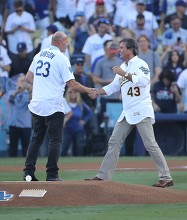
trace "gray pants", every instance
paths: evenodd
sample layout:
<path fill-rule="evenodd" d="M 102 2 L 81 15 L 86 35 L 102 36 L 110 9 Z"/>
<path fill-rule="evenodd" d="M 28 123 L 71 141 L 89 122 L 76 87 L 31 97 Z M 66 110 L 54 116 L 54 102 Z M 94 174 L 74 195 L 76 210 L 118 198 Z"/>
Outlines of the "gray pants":
<path fill-rule="evenodd" d="M 120 122 L 117 122 L 115 126 L 112 134 L 109 140 L 108 146 L 108 150 L 103 160 L 99 171 L 97 175 L 97 177 L 98 177 L 104 180 L 111 180 L 118 162 L 121 147 L 129 133 L 130 133 L 134 126 L 136 126 L 138 130 L 143 141 L 144 145 L 146 149 L 149 153 L 155 164 L 158 170 L 159 178 L 161 180 L 171 180 L 170 172 L 167 164 L 162 152 L 159 147 L 155 139 L 154 134 L 153 127 L 151 122 L 151 118 L 146 118 L 139 123 L 135 125 L 131 125 L 127 123 L 126 119 Z"/>

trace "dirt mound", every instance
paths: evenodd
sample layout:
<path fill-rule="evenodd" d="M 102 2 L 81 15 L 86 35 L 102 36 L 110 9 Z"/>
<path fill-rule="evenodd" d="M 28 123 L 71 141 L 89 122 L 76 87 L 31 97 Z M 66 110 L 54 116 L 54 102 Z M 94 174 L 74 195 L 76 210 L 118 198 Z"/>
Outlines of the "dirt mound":
<path fill-rule="evenodd" d="M 139 185 L 118 183 L 119 182 L 105 181 L 100 182 L 92 181 L 74 181 L 52 182 L 44 182 L 0 182 L 0 187 L 1 191 L 6 191 L 7 194 L 15 194 L 11 200 L 4 202 L 0 202 L 0 206 L 9 207 L 14 207 L 12 206 L 21 207 L 50 206 L 77 206 L 86 205 L 115 204 L 150 204 L 173 203 L 187 203 L 187 191 L 174 190 L 171 188 L 165 188 L 165 189 Z M 42 198 L 24 197 L 19 197 L 19 195 L 23 189 L 44 189 L 48 191 Z"/>

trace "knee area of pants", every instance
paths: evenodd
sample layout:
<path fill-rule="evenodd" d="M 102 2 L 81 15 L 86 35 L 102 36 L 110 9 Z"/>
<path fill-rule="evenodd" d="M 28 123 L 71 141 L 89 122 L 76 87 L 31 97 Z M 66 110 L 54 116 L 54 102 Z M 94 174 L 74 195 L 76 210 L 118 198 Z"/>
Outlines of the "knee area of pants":
<path fill-rule="evenodd" d="M 144 143 L 146 149 L 149 148 L 153 148 L 151 147 L 155 148 L 158 148 L 159 147 L 156 141 L 152 142 L 149 141 L 145 142 Z"/>
<path fill-rule="evenodd" d="M 113 144 L 122 142 L 120 140 L 120 137 L 110 137 L 109 142 L 109 143 Z"/>

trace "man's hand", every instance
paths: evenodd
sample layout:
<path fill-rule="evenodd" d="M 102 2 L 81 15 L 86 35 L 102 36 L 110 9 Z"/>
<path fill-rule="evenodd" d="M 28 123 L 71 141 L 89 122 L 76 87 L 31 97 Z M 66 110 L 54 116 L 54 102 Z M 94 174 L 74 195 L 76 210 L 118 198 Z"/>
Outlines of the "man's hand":
<path fill-rule="evenodd" d="M 125 71 L 120 68 L 122 67 L 116 66 L 115 66 L 111 69 L 114 71 L 112 72 L 121 76 L 125 76 L 126 71 L 125 73 Z"/>
<path fill-rule="evenodd" d="M 91 99 L 96 99 L 98 96 L 97 90 L 94 88 L 89 88 L 89 90 L 88 95 L 89 95 Z"/>

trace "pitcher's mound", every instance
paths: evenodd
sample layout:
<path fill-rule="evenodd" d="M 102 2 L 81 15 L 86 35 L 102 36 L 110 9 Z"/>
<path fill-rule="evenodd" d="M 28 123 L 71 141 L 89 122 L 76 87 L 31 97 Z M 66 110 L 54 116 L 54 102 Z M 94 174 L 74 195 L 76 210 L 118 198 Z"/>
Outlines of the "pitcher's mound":
<path fill-rule="evenodd" d="M 174 190 L 171 188 L 157 188 L 149 186 L 135 185 L 125 184 L 116 182 L 108 181 L 98 181 L 100 182 L 92 181 L 65 181 L 61 182 L 0 182 L 0 191 L 6 191 L 7 194 L 13 194 L 13 198 L 8 201 L 4 202 L 0 202 L 2 206 L 32 207 L 37 206 L 79 206 L 84 205 L 89 206 L 89 205 L 112 204 L 150 204 L 173 203 L 187 203 L 187 191 L 178 190 Z M 26 197 L 19 197 L 19 194 L 25 189 L 40 189 L 47 190 L 47 192 L 44 196 L 40 198 Z"/>

